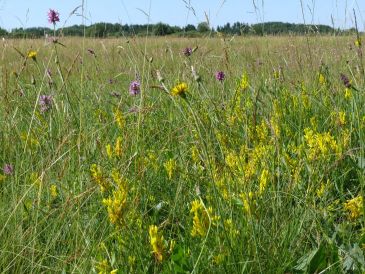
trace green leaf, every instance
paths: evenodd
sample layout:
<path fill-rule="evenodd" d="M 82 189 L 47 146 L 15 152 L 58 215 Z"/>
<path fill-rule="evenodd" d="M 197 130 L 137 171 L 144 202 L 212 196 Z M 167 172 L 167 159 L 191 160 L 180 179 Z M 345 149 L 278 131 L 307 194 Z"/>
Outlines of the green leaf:
<path fill-rule="evenodd" d="M 237 198 L 233 198 L 233 200 L 234 204 L 240 207 L 243 207 L 243 203 L 241 199 Z"/>
<path fill-rule="evenodd" d="M 302 256 L 297 262 L 297 265 L 293 268 L 296 270 L 300 271 L 307 272 L 308 267 L 310 264 L 312 260 L 318 251 L 318 247 L 317 249 L 315 249 Z"/>
<path fill-rule="evenodd" d="M 326 252 L 329 251 L 329 252 L 332 250 L 326 248 L 328 247 L 325 244 L 321 243 L 320 246 L 312 259 L 310 263 L 308 271 L 310 272 L 308 273 L 315 273 L 326 268 L 327 264 L 327 262 L 326 258 L 330 257 L 331 254 Z"/>
<path fill-rule="evenodd" d="M 337 250 L 333 248 L 333 245 L 324 243 L 322 242 L 319 247 L 309 252 L 303 256 L 297 261 L 297 265 L 294 268 L 295 270 L 300 271 L 307 273 L 316 273 L 326 268 L 328 263 L 334 263 L 338 261 Z"/>
<path fill-rule="evenodd" d="M 360 156 L 358 157 L 357 158 L 358 161 L 357 164 L 360 169 L 365 169 L 365 158 Z"/>
<path fill-rule="evenodd" d="M 178 245 L 177 247 L 176 245 L 173 253 L 170 258 L 171 258 L 171 262 L 170 266 L 173 273 L 187 273 L 189 272 L 187 259 L 187 255 L 184 248 Z"/>
<path fill-rule="evenodd" d="M 356 243 L 347 253 L 343 263 L 343 267 L 344 271 L 357 270 L 361 271 L 359 267 L 360 265 L 363 270 L 365 267 L 365 261 L 363 252 L 357 243 Z"/>

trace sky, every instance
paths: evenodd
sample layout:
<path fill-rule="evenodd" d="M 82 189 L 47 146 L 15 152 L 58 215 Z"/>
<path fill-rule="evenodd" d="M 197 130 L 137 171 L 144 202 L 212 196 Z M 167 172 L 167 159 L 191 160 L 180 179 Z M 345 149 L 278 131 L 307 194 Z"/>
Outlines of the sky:
<path fill-rule="evenodd" d="M 340 28 L 347 28 L 354 27 L 353 9 L 356 10 L 358 25 L 361 30 L 365 30 L 365 0 L 101 0 L 0 0 L 0 27 L 8 30 L 21 27 L 52 27 L 47 21 L 47 13 L 50 8 L 57 10 L 60 14 L 61 22 L 56 26 L 60 27 L 83 23 L 87 25 L 99 22 L 104 22 L 128 24 L 140 24 L 164 22 L 171 25 L 184 26 L 188 24 L 196 25 L 200 22 L 209 20 L 210 25 L 214 27 L 223 25 L 228 22 L 259 23 L 273 21 L 279 21 L 293 23 L 304 23 L 324 24 Z M 78 7 L 80 8 L 73 12 Z"/>

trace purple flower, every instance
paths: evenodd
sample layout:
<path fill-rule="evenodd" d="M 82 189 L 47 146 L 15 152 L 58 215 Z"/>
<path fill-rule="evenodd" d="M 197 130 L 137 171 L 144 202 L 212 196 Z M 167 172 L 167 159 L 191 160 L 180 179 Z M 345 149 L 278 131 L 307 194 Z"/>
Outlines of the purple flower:
<path fill-rule="evenodd" d="M 129 89 L 129 93 L 132 95 L 136 95 L 140 93 L 140 82 L 138 81 L 132 81 L 130 84 Z"/>
<path fill-rule="evenodd" d="M 350 88 L 352 87 L 351 82 L 347 76 L 341 73 L 340 76 L 341 80 L 345 86 L 346 88 Z"/>
<path fill-rule="evenodd" d="M 188 57 L 192 54 L 193 50 L 192 52 L 192 48 L 188 47 L 183 50 L 183 54 Z"/>
<path fill-rule="evenodd" d="M 41 112 L 45 112 L 52 108 L 52 105 L 53 99 L 52 95 L 41 95 L 39 98 L 39 104 L 41 108 Z"/>
<path fill-rule="evenodd" d="M 6 175 L 11 175 L 13 173 L 14 169 L 12 165 L 10 164 L 5 164 L 3 168 L 3 173 Z"/>
<path fill-rule="evenodd" d="M 55 23 L 60 21 L 59 17 L 59 13 L 56 11 L 52 9 L 50 9 L 48 13 L 48 22 L 53 24 L 57 24 Z"/>
<path fill-rule="evenodd" d="M 219 71 L 215 73 L 215 77 L 218 81 L 222 82 L 225 78 L 225 73 L 223 71 Z"/>

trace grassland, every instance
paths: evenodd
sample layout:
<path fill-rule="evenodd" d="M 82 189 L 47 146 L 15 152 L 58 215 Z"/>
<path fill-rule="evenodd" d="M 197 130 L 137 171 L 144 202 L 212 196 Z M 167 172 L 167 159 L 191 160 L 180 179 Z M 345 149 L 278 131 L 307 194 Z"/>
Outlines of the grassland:
<path fill-rule="evenodd" d="M 361 43 L 354 37 L 252 37 L 184 39 L 172 38 L 104 39 L 60 38 L 57 43 L 41 40 L 6 40 L 1 42 L 0 135 L 0 165 L 5 168 L 0 174 L 0 272 L 8 273 L 365 273 L 364 188 L 365 81 Z M 178 83 L 186 83 L 188 89 L 175 97 L 170 92 Z M 140 93 L 135 96 L 129 94 L 129 84 L 135 80 L 140 83 Z M 225 78 L 222 82 L 215 79 L 216 71 L 224 71 Z M 189 57 L 181 53 L 187 46 L 195 49 Z M 51 96 L 49 102 L 45 102 L 44 95 Z"/>

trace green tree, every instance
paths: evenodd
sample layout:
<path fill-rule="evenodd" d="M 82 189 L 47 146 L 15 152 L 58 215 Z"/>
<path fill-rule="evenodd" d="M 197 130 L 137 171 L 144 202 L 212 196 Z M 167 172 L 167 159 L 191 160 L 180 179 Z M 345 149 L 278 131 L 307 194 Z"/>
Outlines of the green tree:
<path fill-rule="evenodd" d="M 157 23 L 153 28 L 153 33 L 158 36 L 162 36 L 167 35 L 172 33 L 172 30 L 170 26 L 166 24 L 159 22 L 161 23 Z"/>
<path fill-rule="evenodd" d="M 8 33 L 5 29 L 0 28 L 0 36 L 6 36 Z"/>
<path fill-rule="evenodd" d="M 190 24 L 189 24 L 185 26 L 184 29 L 186 31 L 196 31 L 196 27 L 194 25 Z"/>
<path fill-rule="evenodd" d="M 198 32 L 202 33 L 210 31 L 210 28 L 208 23 L 206 22 L 202 22 L 198 24 L 197 28 Z"/>

